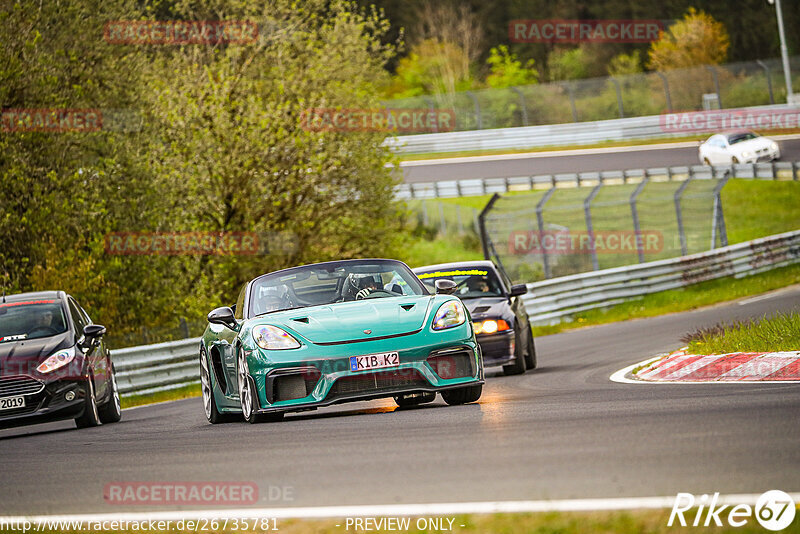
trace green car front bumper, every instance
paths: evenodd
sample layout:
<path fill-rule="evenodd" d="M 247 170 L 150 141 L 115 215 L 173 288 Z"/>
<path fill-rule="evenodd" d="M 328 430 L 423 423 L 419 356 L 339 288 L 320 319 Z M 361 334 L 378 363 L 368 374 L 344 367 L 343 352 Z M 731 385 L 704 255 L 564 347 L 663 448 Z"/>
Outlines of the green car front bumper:
<path fill-rule="evenodd" d="M 422 331 L 384 339 L 333 344 L 329 345 L 305 344 L 299 349 L 279 351 L 265 351 L 259 348 L 245 350 L 250 374 L 255 381 L 259 414 L 305 410 L 339 403 L 374 399 L 421 392 L 436 392 L 484 383 L 483 368 L 480 350 L 468 326 L 442 332 Z M 351 369 L 350 357 L 382 354 L 398 352 L 399 365 L 393 367 L 355 371 Z M 436 342 L 432 343 L 431 334 L 435 335 Z"/>

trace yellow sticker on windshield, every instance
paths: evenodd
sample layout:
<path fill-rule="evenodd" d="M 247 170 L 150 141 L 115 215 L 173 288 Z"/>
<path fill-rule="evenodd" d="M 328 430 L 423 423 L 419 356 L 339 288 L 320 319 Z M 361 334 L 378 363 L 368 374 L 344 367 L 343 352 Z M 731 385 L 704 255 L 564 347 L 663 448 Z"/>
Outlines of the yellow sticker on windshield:
<path fill-rule="evenodd" d="M 458 270 L 454 271 L 438 271 L 430 273 L 423 273 L 418 275 L 419 279 L 435 278 L 451 276 L 471 276 L 475 275 L 484 276 L 488 274 L 488 271 L 474 270 Z"/>

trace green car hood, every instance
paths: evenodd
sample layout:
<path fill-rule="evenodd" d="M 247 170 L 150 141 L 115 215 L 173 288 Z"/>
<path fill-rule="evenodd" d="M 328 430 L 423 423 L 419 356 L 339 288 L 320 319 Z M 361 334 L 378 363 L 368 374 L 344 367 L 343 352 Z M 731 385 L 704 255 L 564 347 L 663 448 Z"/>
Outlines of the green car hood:
<path fill-rule="evenodd" d="M 423 296 L 385 297 L 302 308 L 269 314 L 259 318 L 258 324 L 271 324 L 293 330 L 313 343 L 333 343 L 374 338 L 415 332 L 423 328 L 429 315 L 429 309 L 435 297 L 428 295 Z"/>

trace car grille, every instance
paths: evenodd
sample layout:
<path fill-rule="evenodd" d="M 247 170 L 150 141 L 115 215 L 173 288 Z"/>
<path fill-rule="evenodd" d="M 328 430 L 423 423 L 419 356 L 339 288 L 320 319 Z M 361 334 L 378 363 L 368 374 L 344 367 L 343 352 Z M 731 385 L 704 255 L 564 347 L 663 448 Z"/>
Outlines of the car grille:
<path fill-rule="evenodd" d="M 358 393 L 368 393 L 379 392 L 400 387 L 415 386 L 421 387 L 430 385 L 418 371 L 414 369 L 397 370 L 360 374 L 343 377 L 337 380 L 332 387 L 328 395 L 328 397 Z"/>
<path fill-rule="evenodd" d="M 19 376 L 12 376 L 0 377 L 0 397 L 20 395 L 30 395 L 38 393 L 44 389 L 44 384 L 38 380 L 27 376 L 17 375 Z"/>

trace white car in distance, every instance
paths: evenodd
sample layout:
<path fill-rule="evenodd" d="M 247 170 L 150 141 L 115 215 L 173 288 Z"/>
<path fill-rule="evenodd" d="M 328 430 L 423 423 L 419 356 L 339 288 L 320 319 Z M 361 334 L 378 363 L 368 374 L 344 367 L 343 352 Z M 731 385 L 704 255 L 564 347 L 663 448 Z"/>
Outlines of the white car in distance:
<path fill-rule="evenodd" d="M 737 131 L 713 135 L 699 146 L 699 160 L 706 165 L 727 165 L 745 163 L 755 163 L 761 161 L 772 161 L 780 158 L 780 150 L 778 144 L 771 139 L 759 135 L 751 131 Z"/>

